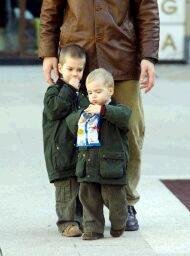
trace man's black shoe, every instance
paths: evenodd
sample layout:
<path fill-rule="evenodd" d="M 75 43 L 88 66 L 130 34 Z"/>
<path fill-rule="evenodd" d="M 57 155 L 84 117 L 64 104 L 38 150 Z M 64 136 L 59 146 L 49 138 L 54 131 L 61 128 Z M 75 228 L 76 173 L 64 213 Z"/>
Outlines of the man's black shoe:
<path fill-rule="evenodd" d="M 128 218 L 126 224 L 125 231 L 137 231 L 139 228 L 138 221 L 136 217 L 136 211 L 134 207 L 135 206 L 128 206 Z"/>

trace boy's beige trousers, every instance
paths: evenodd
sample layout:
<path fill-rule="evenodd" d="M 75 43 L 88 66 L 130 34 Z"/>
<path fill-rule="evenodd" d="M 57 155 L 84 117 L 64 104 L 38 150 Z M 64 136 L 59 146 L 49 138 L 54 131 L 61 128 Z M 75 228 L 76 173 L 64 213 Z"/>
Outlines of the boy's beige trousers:
<path fill-rule="evenodd" d="M 121 103 L 130 107 L 132 111 L 132 114 L 129 121 L 129 130 L 128 134 L 129 144 L 129 161 L 127 171 L 127 182 L 126 189 L 128 204 L 133 205 L 138 201 L 140 197 L 136 190 L 140 177 L 141 158 L 141 154 L 144 136 L 145 129 L 143 108 L 142 104 L 141 93 L 139 86 L 139 82 L 134 80 L 127 81 L 119 81 L 115 82 L 115 86 L 114 97 L 117 103 Z"/>

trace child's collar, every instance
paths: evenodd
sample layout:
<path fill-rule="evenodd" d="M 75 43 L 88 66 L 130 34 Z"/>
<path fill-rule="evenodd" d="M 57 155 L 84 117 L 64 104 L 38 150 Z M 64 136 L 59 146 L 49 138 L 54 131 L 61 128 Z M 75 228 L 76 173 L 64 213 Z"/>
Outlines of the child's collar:
<path fill-rule="evenodd" d="M 104 105 L 106 105 L 110 104 L 112 100 L 111 101 L 111 97 Z"/>

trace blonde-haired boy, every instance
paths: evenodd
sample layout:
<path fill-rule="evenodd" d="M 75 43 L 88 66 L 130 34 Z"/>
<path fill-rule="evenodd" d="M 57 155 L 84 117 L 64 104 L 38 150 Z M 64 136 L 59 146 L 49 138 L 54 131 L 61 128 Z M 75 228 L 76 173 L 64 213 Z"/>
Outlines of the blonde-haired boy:
<path fill-rule="evenodd" d="M 86 129 L 92 117 L 100 119 L 93 128 L 98 136 L 93 135 L 94 140 L 96 139 L 95 147 L 91 142 L 89 134 L 92 130 L 84 129 L 84 134 L 83 139 L 86 144 L 82 144 L 80 139 L 77 167 L 76 165 L 76 175 L 80 184 L 79 195 L 83 208 L 83 224 L 84 232 L 82 236 L 82 240 L 91 240 L 98 239 L 103 237 L 105 222 L 103 212 L 103 206 L 106 205 L 109 209 L 109 217 L 111 224 L 110 234 L 114 237 L 120 237 L 124 231 L 127 218 L 127 202 L 125 189 L 126 179 L 126 168 L 128 160 L 128 142 L 126 132 L 128 129 L 128 121 L 132 111 L 127 107 L 123 105 L 114 103 L 111 98 L 114 92 L 114 83 L 112 75 L 104 69 L 100 68 L 91 72 L 86 79 L 86 86 L 90 105 L 83 111 L 79 111 L 70 115 L 67 119 L 67 123 L 71 131 L 75 134 L 80 127 L 80 121 L 86 119 Z M 78 134 L 77 141 L 79 136 Z"/>

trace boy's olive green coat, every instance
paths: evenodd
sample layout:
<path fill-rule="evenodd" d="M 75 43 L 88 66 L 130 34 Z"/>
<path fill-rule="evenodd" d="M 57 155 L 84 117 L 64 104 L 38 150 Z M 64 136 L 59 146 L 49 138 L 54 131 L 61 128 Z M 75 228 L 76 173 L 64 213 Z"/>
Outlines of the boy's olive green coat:
<path fill-rule="evenodd" d="M 75 138 L 68 128 L 65 119 L 70 113 L 79 109 L 78 105 L 83 107 L 88 105 L 88 101 L 85 96 L 81 94 L 77 94 L 76 90 L 72 87 L 59 81 L 56 85 L 53 85 L 48 88 L 44 97 L 43 125 L 43 134 L 44 148 L 45 160 L 48 174 L 50 182 L 52 182 L 75 176 L 76 161 L 76 157 Z"/>
<path fill-rule="evenodd" d="M 128 142 L 127 137 L 128 125 L 128 121 L 131 114 L 131 110 L 127 107 L 123 105 L 119 104 L 110 104 L 105 106 L 105 114 L 101 117 L 100 124 L 100 128 L 99 137 L 101 145 L 100 147 L 83 147 L 79 148 L 78 159 L 76 169 L 76 174 L 79 182 L 94 182 L 102 184 L 109 184 L 122 185 L 126 184 L 126 169 L 128 158 Z M 80 110 L 75 113 L 73 113 L 66 118 L 68 126 L 73 133 L 76 134 L 78 121 L 80 117 L 82 111 Z"/>

